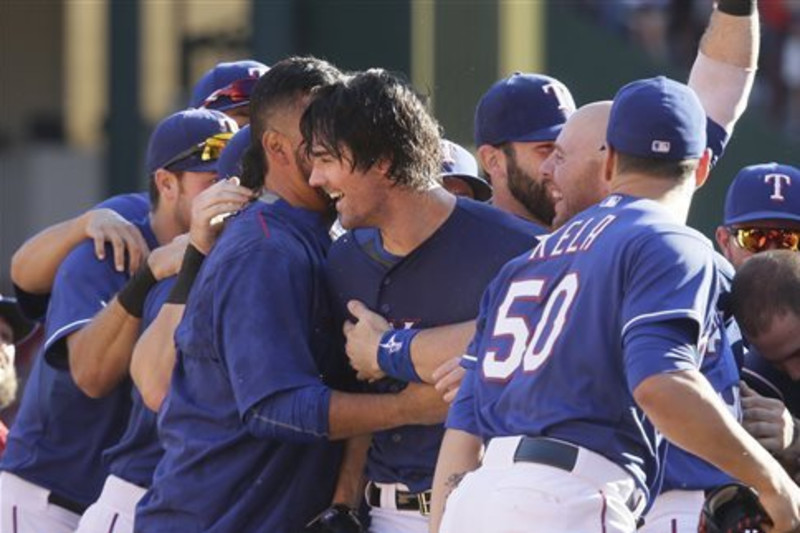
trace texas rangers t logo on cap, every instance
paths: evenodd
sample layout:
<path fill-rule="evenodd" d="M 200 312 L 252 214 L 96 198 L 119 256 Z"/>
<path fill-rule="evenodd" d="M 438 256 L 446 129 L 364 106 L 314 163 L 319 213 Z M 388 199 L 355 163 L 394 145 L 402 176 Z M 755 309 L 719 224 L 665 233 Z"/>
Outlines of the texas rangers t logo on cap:
<path fill-rule="evenodd" d="M 563 84 L 557 83 L 548 83 L 541 88 L 546 93 L 551 94 L 555 97 L 559 104 L 558 108 L 570 112 L 575 111 L 575 104 L 570 92 Z"/>
<path fill-rule="evenodd" d="M 788 175 L 775 173 L 764 175 L 764 182 L 767 183 L 773 182 L 773 192 L 770 199 L 781 201 L 785 200 L 783 193 L 783 185 L 791 186 L 791 179 Z"/>

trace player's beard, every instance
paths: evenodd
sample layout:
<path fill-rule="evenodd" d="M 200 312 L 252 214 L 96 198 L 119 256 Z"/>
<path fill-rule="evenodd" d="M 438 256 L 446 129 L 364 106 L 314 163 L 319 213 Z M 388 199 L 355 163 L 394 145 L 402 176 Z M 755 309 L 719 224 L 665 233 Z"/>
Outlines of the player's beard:
<path fill-rule="evenodd" d="M 544 182 L 535 178 L 521 169 L 518 165 L 512 152 L 507 159 L 507 181 L 509 190 L 513 197 L 524 206 L 527 211 L 548 226 L 552 223 L 555 213 L 553 202 Z"/>

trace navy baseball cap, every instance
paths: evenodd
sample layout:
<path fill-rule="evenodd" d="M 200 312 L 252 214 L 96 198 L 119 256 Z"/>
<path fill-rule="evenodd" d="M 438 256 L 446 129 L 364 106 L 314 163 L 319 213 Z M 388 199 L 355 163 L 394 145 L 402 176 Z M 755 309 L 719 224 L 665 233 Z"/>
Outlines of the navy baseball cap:
<path fill-rule="evenodd" d="M 448 140 L 442 140 L 441 145 L 443 157 L 440 177 L 455 177 L 464 180 L 471 188 L 475 199 L 482 202 L 488 201 L 492 196 L 492 188 L 490 184 L 479 175 L 477 162 L 470 152 L 458 144 Z"/>
<path fill-rule="evenodd" d="M 616 150 L 627 155 L 653 159 L 676 160 L 700 158 L 706 148 L 706 114 L 695 92 L 685 84 L 660 76 L 654 78 L 638 80 L 630 83 L 621 88 L 614 97 L 607 130 L 607 143 Z"/>
<path fill-rule="evenodd" d="M 241 60 L 234 62 L 226 62 L 220 63 L 205 73 L 194 86 L 190 103 L 190 107 L 204 107 L 222 111 L 248 104 L 250 94 L 257 80 L 270 69 L 267 65 L 253 60 Z M 225 94 L 226 89 L 235 90 L 235 94 Z"/>
<path fill-rule="evenodd" d="M 483 95 L 476 109 L 474 121 L 474 134 L 476 147 L 486 144 L 497 145 L 508 142 L 547 141 L 555 140 L 567 119 L 575 110 L 575 102 L 568 88 L 562 83 L 554 78 L 545 75 L 515 72 L 514 74 L 497 82 Z"/>
<path fill-rule="evenodd" d="M 32 331 L 36 324 L 26 318 L 19 307 L 16 298 L 0 295 L 0 318 L 5 319 L 8 323 L 12 330 L 15 344 L 22 342 Z"/>
<path fill-rule="evenodd" d="M 160 122 L 150 137 L 147 153 L 146 165 L 148 173 L 153 174 L 157 169 L 168 167 L 172 171 L 186 171 L 205 172 L 217 170 L 217 154 L 212 153 L 208 158 L 205 154 L 205 148 L 210 142 L 218 143 L 219 152 L 238 127 L 233 120 L 221 112 L 207 109 L 188 109 L 171 115 Z"/>
<path fill-rule="evenodd" d="M 232 137 L 223 150 L 217 162 L 218 172 L 220 179 L 227 179 L 234 176 L 240 177 L 242 173 L 241 159 L 247 149 L 251 143 L 249 126 L 246 126 L 241 129 Z"/>
<path fill-rule="evenodd" d="M 724 210 L 724 225 L 731 225 L 760 220 L 783 220 L 800 222 L 800 169 L 792 166 L 774 163 L 760 164 L 745 167 L 738 172 L 727 191 Z"/>

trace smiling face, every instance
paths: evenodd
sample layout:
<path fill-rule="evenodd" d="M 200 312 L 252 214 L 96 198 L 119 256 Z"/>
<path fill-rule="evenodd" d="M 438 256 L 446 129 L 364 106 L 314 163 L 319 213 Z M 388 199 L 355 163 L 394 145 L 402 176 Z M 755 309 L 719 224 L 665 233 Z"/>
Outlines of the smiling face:
<path fill-rule="evenodd" d="M 567 220 L 601 200 L 608 195 L 608 186 L 602 175 L 602 166 L 605 153 L 604 148 L 605 134 L 610 108 L 610 102 L 598 102 L 582 107 L 570 117 L 556 140 L 554 150 L 543 163 L 540 169 L 544 181 L 547 185 L 553 201 L 555 214 L 553 222 L 553 228 L 561 227 Z"/>
<path fill-rule="evenodd" d="M 381 227 L 382 209 L 386 203 L 393 185 L 386 175 L 379 163 L 364 171 L 353 168 L 349 149 L 343 148 L 341 160 L 319 145 L 313 145 L 311 152 L 312 169 L 310 180 L 311 185 L 320 189 L 334 202 L 341 224 L 346 230 L 361 227 Z"/>

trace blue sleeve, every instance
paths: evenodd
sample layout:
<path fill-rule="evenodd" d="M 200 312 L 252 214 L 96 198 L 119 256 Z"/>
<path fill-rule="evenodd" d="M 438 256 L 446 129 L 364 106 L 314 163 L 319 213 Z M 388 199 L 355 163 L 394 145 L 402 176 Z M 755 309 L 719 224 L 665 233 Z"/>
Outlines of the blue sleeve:
<path fill-rule="evenodd" d="M 216 350 L 223 358 L 229 373 L 238 410 L 243 420 L 247 411 L 263 400 L 284 391 L 313 387 L 324 388 L 311 346 L 314 294 L 316 283 L 315 274 L 303 251 L 277 245 L 273 243 L 240 255 L 236 259 L 223 266 L 217 274 L 216 292 L 214 302 L 214 326 L 217 330 L 216 337 L 221 344 Z M 289 409 L 270 414 L 277 423 L 297 424 L 293 414 Z"/>
<path fill-rule="evenodd" d="M 479 435 L 478 427 L 476 417 L 474 391 L 476 375 L 476 370 L 467 369 L 455 399 L 449 409 L 445 425 L 449 429 L 457 429 L 475 435 Z"/>
<path fill-rule="evenodd" d="M 724 153 L 727 144 L 730 137 L 723 127 L 709 118 L 707 120 L 707 148 L 712 149 L 711 168 L 715 166 Z"/>
<path fill-rule="evenodd" d="M 73 250 L 60 265 L 54 283 L 47 315 L 44 347 L 46 360 L 55 367 L 66 368 L 68 364 L 66 338 L 89 323 L 96 314 L 101 311 L 128 280 L 128 274 L 115 271 L 113 264 L 113 253 L 108 253 L 105 260 L 98 260 L 95 255 L 93 242 L 85 241 Z"/>
<path fill-rule="evenodd" d="M 263 400 L 245 412 L 244 422 L 251 434 L 260 439 L 273 439 L 287 442 L 308 443 L 327 439 L 329 432 L 329 414 L 331 390 L 324 387 L 310 386 L 277 393 Z"/>
<path fill-rule="evenodd" d="M 626 376 L 629 390 L 632 394 L 640 383 L 652 375 L 687 370 L 698 370 L 700 356 L 694 343 L 697 335 L 695 326 L 686 320 L 677 320 L 666 323 L 652 322 L 639 324 L 633 327 L 625 337 L 623 348 Z"/>
<path fill-rule="evenodd" d="M 642 336 L 644 332 L 663 338 L 668 343 L 658 348 L 674 349 L 667 344 L 684 340 L 692 347 L 693 354 L 699 353 L 698 346 L 705 338 L 714 318 L 718 286 L 712 252 L 708 244 L 693 235 L 675 232 L 648 236 L 630 251 L 626 261 L 625 279 L 622 312 L 623 325 L 622 342 L 625 352 L 626 371 L 631 389 L 647 376 L 666 371 L 683 369 L 685 362 L 683 357 L 672 358 L 667 356 L 646 358 L 629 354 L 629 348 L 634 342 L 633 336 Z M 658 342 L 645 337 L 634 340 L 643 352 L 653 354 L 656 345 L 643 346 L 642 342 Z M 681 335 L 677 336 L 666 324 L 673 322 L 681 322 Z M 663 330 L 657 328 L 639 329 L 647 325 L 661 326 Z M 687 339 L 682 338 L 684 331 L 691 334 Z"/>

